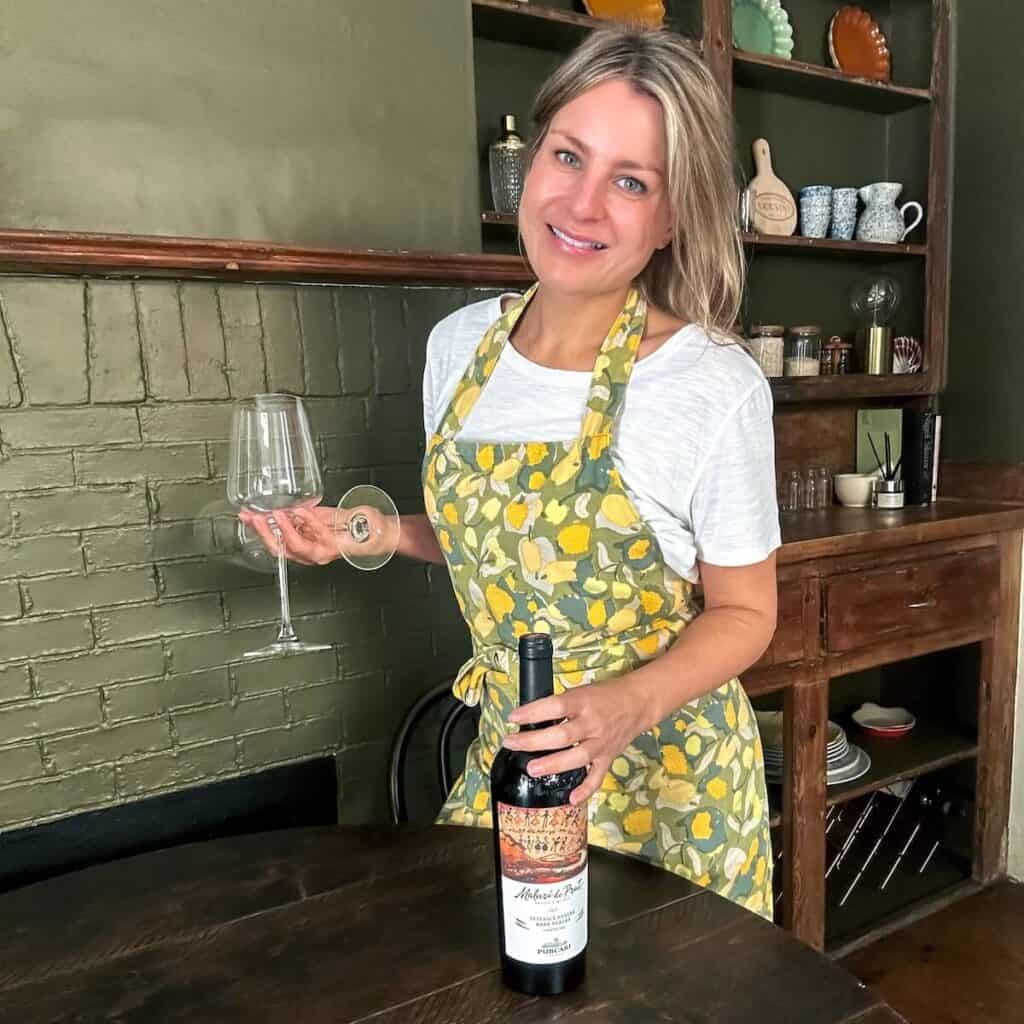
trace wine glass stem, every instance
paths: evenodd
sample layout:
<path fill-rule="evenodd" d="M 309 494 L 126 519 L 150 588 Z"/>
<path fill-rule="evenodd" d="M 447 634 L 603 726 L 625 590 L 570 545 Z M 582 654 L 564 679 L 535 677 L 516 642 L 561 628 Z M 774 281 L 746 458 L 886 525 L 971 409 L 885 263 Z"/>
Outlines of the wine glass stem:
<path fill-rule="evenodd" d="M 269 524 L 276 541 L 278 549 L 277 563 L 280 603 L 280 613 L 281 623 L 278 636 L 278 642 L 293 642 L 298 640 L 291 624 L 287 562 L 281 531 L 271 517 Z"/>

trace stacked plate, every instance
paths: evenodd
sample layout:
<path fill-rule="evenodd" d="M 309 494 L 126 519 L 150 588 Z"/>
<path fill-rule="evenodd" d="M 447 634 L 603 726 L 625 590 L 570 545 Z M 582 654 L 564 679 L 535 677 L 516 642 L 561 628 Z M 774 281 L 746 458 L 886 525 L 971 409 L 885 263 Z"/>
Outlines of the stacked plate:
<path fill-rule="evenodd" d="M 860 748 L 849 742 L 845 732 L 837 723 L 829 721 L 826 754 L 827 785 L 836 785 L 849 782 L 864 775 L 870 768 L 871 762 L 869 756 Z M 783 712 L 756 712 L 764 753 L 766 778 L 769 783 L 782 784 L 784 771 Z"/>

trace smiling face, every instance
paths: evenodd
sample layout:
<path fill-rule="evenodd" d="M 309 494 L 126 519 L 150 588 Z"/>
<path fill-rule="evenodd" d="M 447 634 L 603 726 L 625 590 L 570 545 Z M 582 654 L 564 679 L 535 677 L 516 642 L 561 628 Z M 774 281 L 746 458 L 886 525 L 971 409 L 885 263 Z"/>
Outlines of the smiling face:
<path fill-rule="evenodd" d="M 588 296 L 627 289 L 656 251 L 672 239 L 666 175 L 666 144 L 661 107 L 655 99 L 639 92 L 627 81 L 617 77 L 589 89 L 562 107 L 554 117 L 526 177 L 519 212 L 520 231 L 534 271 L 541 283 L 559 292 Z"/>

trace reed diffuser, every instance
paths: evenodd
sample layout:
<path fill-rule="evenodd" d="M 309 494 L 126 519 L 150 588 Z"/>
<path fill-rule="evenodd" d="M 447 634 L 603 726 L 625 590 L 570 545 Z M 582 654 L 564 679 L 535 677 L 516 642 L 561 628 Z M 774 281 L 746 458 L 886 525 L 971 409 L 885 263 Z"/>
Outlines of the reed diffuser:
<path fill-rule="evenodd" d="M 882 509 L 898 509 L 904 507 L 904 486 L 902 478 L 897 476 L 902 462 L 902 453 L 893 464 L 892 457 L 892 449 L 889 432 L 884 433 L 884 444 L 885 460 L 883 464 L 873 438 L 868 433 L 868 438 L 878 468 L 879 476 L 874 489 L 872 501 L 873 506 Z"/>

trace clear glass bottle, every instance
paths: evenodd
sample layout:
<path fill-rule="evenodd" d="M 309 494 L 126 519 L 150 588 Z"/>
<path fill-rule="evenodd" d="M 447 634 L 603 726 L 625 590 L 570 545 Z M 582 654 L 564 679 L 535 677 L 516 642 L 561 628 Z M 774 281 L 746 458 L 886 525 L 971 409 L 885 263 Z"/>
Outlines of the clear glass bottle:
<path fill-rule="evenodd" d="M 817 470 L 812 467 L 807 469 L 803 484 L 803 506 L 804 510 L 811 511 L 817 509 Z"/>
<path fill-rule="evenodd" d="M 801 510 L 803 506 L 803 482 L 799 472 L 795 469 L 789 471 L 784 478 L 782 488 L 782 511 L 793 512 Z"/>
<path fill-rule="evenodd" d="M 515 115 L 507 114 L 501 118 L 501 137 L 490 146 L 489 162 L 492 197 L 495 210 L 500 213 L 517 214 L 525 176 L 527 147 L 518 133 Z"/>
<path fill-rule="evenodd" d="M 766 377 L 773 378 L 782 377 L 784 370 L 784 327 L 780 325 L 752 324 L 748 344 L 749 350 L 761 368 Z"/>
<path fill-rule="evenodd" d="M 816 498 L 816 507 L 820 509 L 826 509 L 830 507 L 832 503 L 832 480 L 829 468 L 825 466 L 820 466 L 817 471 Z"/>
<path fill-rule="evenodd" d="M 784 373 L 785 377 L 815 376 L 820 374 L 821 328 L 815 325 L 790 327 L 790 336 L 786 344 L 784 362 Z"/>

